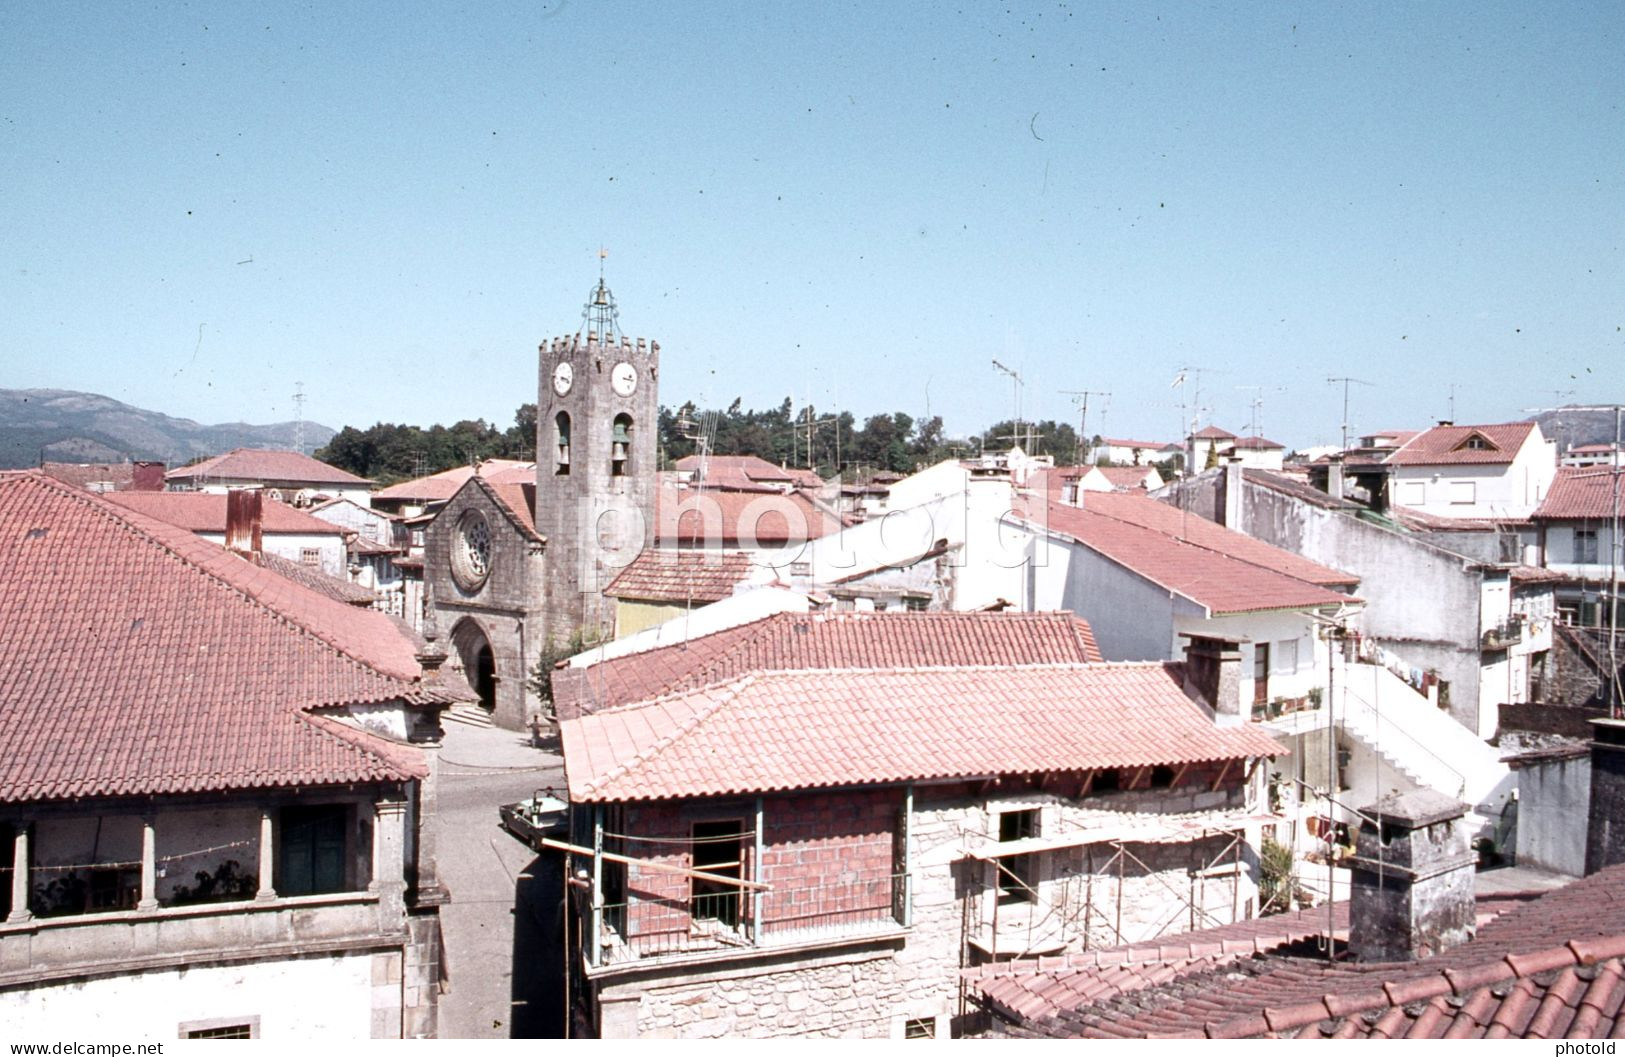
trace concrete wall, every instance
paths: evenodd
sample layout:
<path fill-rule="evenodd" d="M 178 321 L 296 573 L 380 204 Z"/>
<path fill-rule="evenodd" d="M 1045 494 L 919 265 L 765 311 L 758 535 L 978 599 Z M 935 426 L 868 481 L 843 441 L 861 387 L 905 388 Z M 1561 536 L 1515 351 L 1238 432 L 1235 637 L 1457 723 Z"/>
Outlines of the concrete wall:
<path fill-rule="evenodd" d="M 0 990 L 0 1019 L 11 1038 L 156 1041 L 184 1037 L 183 1025 L 200 1027 L 255 1023 L 259 1038 L 289 1042 L 325 1043 L 331 1040 L 399 1036 L 399 975 L 392 987 L 388 981 L 389 955 L 357 952 L 229 964 L 195 966 Z M 381 1007 L 386 1020 L 393 1009 L 394 1034 L 374 1034 L 373 1009 Z M 383 993 L 375 995 L 375 981 Z"/>
<path fill-rule="evenodd" d="M 1246 483 L 1241 529 L 1250 535 L 1332 567 L 1345 570 L 1361 578 L 1358 594 L 1366 603 L 1363 619 L 1364 631 L 1420 668 L 1436 670 L 1450 685 L 1450 712 L 1458 722 L 1486 737 L 1495 732 L 1494 704 L 1486 708 L 1481 698 L 1482 655 L 1478 642 L 1484 624 L 1481 600 L 1484 576 L 1474 561 L 1366 521 L 1305 503 L 1257 484 Z"/>
<path fill-rule="evenodd" d="M 1393 504 L 1416 509 L 1439 516 L 1473 518 L 1527 518 L 1544 498 L 1555 474 L 1557 462 L 1554 444 L 1542 439 L 1538 429 L 1533 432 L 1510 464 L 1396 465 L 1390 487 Z M 1466 502 L 1469 489 L 1473 498 Z"/>
<path fill-rule="evenodd" d="M 303 562 L 305 550 L 315 550 L 320 558 L 315 566 L 323 572 L 340 579 L 348 580 L 346 548 L 342 536 L 334 534 L 297 534 L 264 532 L 262 536 L 262 547 L 264 551 L 295 562 Z M 196 533 L 201 538 L 225 546 L 225 533 Z"/>
<path fill-rule="evenodd" d="M 1038 610 L 1069 610 L 1089 621 L 1104 658 L 1109 661 L 1168 660 L 1183 654 L 1174 650 L 1176 620 L 1194 621 L 1206 618 L 1206 610 L 1074 541 L 1035 534 L 1033 547 L 1043 564 L 1042 575 L 1035 577 L 1031 608 Z"/>
<path fill-rule="evenodd" d="M 1519 866 L 1529 866 L 1580 877 L 1585 871 L 1586 830 L 1591 788 L 1591 758 L 1589 754 L 1518 762 L 1518 799 L 1516 861 Z"/>

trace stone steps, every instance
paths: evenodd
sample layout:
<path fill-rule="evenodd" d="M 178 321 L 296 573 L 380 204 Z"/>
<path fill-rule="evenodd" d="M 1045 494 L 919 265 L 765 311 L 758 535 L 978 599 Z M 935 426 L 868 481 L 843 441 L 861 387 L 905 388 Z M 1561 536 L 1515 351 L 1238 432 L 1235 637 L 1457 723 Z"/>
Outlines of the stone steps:
<path fill-rule="evenodd" d="M 442 715 L 443 721 L 457 723 L 467 726 L 489 729 L 493 726 L 491 714 L 484 709 L 477 706 L 467 705 L 459 705 L 448 710 Z"/>

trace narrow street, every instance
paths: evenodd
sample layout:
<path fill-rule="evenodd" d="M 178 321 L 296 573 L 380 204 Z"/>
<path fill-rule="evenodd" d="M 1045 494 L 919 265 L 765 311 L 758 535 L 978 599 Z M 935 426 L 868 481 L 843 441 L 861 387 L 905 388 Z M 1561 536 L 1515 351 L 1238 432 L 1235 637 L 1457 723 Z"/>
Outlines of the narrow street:
<path fill-rule="evenodd" d="M 452 901 L 441 912 L 449 984 L 439 1003 L 439 1033 L 442 1038 L 518 1038 L 559 1037 L 562 1020 L 562 953 L 560 949 L 560 860 L 552 855 L 540 857 L 500 828 L 498 806 L 531 796 L 537 789 L 562 784 L 562 762 L 556 753 L 530 747 L 527 735 L 448 721 L 441 759 L 438 864 Z"/>

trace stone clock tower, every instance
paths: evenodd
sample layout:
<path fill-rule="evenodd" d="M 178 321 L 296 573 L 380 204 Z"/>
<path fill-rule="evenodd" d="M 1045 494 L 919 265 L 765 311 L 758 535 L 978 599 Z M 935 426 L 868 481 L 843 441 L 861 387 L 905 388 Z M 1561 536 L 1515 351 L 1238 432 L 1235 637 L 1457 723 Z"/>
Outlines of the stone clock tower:
<path fill-rule="evenodd" d="M 601 591 L 654 538 L 657 488 L 658 344 L 620 334 L 615 300 L 601 277 L 584 307 L 582 328 L 575 336 L 555 338 L 540 345 L 534 526 L 546 540 L 542 600 L 544 635 L 561 645 L 575 631 L 609 631 L 613 612 Z"/>

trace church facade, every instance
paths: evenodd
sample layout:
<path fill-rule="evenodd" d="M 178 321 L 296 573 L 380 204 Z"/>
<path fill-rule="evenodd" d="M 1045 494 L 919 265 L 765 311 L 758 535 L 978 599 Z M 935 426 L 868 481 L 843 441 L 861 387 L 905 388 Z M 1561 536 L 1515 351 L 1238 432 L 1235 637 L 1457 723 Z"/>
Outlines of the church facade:
<path fill-rule="evenodd" d="M 655 538 L 659 343 L 620 334 L 614 297 L 600 278 L 585 307 L 581 331 L 540 345 L 535 481 L 494 483 L 474 474 L 442 509 L 426 531 L 424 577 L 438 625 L 446 632 L 467 677 L 497 726 L 525 730 L 537 716 L 542 704 L 526 687 L 528 676 L 544 653 L 610 633 L 613 619 L 612 601 L 601 592 Z"/>

